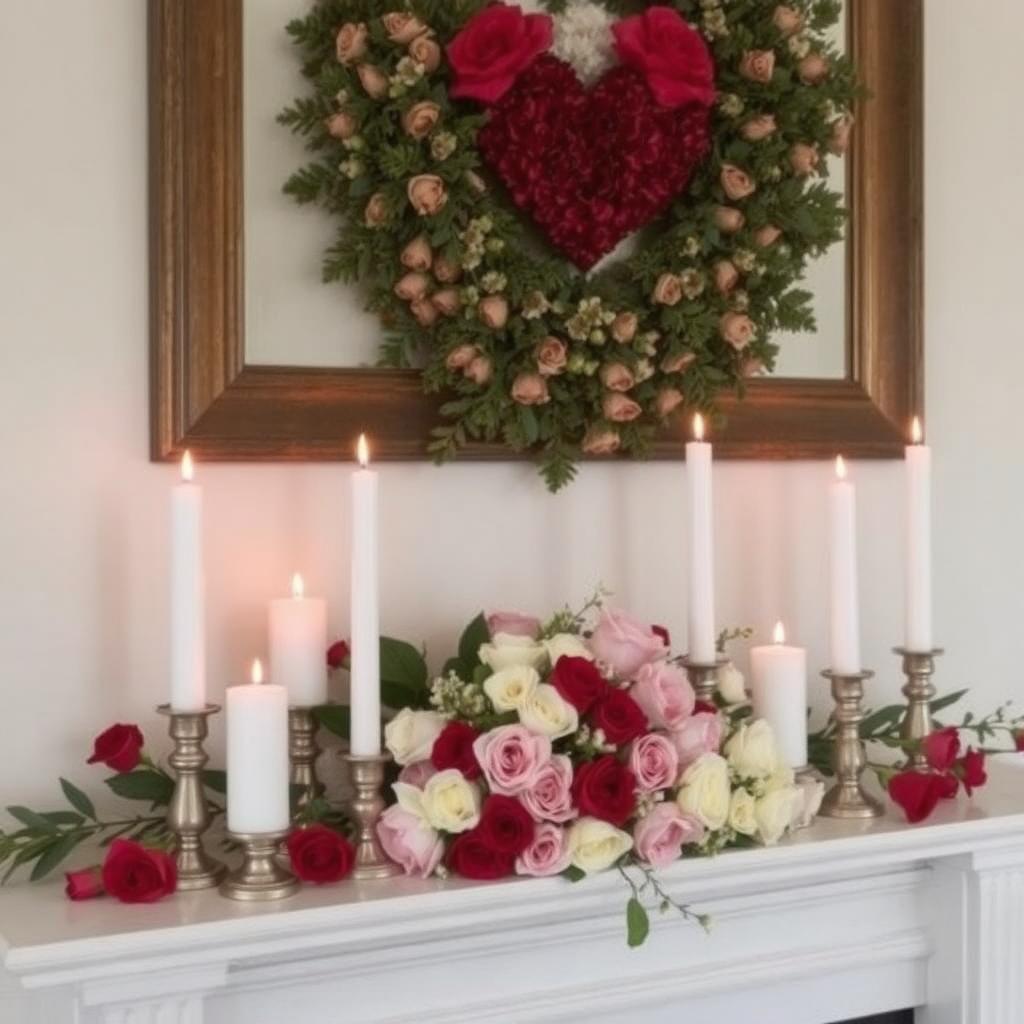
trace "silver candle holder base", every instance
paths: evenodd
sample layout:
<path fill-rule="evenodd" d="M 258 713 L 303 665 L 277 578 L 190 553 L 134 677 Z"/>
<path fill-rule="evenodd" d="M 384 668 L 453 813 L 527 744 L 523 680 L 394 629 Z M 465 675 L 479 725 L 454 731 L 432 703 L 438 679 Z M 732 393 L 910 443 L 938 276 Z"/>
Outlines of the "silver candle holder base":
<path fill-rule="evenodd" d="M 900 736 L 913 748 L 908 752 L 907 768 L 920 771 L 929 771 L 927 758 L 921 747 L 921 743 L 933 730 L 931 715 L 931 703 L 937 693 L 931 681 L 935 668 L 934 659 L 944 653 L 941 648 L 925 652 L 913 652 L 901 647 L 893 649 L 895 653 L 901 656 L 903 671 L 907 680 L 901 691 L 907 700 L 907 709 L 902 721 Z"/>
<path fill-rule="evenodd" d="M 242 848 L 243 857 L 242 864 L 228 875 L 220 888 L 221 895 L 237 901 L 258 902 L 277 900 L 289 897 L 295 894 L 300 886 L 298 880 L 292 872 L 282 864 L 278 856 L 279 845 L 288 834 L 287 830 L 269 833 L 229 833 L 229 837 Z"/>
<path fill-rule="evenodd" d="M 687 674 L 688 679 L 695 692 L 697 699 L 706 703 L 714 703 L 718 685 L 718 671 L 728 663 L 728 659 L 723 657 L 717 657 L 714 663 L 695 662 L 687 655 L 682 660 L 682 664 Z"/>
<path fill-rule="evenodd" d="M 317 732 L 318 726 L 313 707 L 290 707 L 288 712 L 289 736 L 290 784 L 301 788 L 302 794 L 299 799 L 300 807 L 323 795 L 325 788 L 317 776 L 316 765 L 321 749 L 317 742 Z"/>
<path fill-rule="evenodd" d="M 830 681 L 832 693 L 836 705 L 833 714 L 838 728 L 834 742 L 833 761 L 837 781 L 823 798 L 820 815 L 842 819 L 869 819 L 881 816 L 884 812 L 882 803 L 866 792 L 861 783 L 861 776 L 866 766 L 866 754 L 864 744 L 860 737 L 859 728 L 864 716 L 863 704 L 864 682 L 875 675 L 869 671 L 852 674 L 842 674 L 826 671 L 821 674 Z"/>
<path fill-rule="evenodd" d="M 387 755 L 365 756 L 348 754 L 344 757 L 350 767 L 355 796 L 351 803 L 351 810 L 357 826 L 355 867 L 351 876 L 358 880 L 369 880 L 390 878 L 401 873 L 401 868 L 387 858 L 377 836 L 376 825 L 386 805 L 381 793 L 383 787 L 385 766 L 391 758 Z"/>
<path fill-rule="evenodd" d="M 207 705 L 200 711 L 176 711 L 169 705 L 160 705 L 156 711 L 169 719 L 169 733 L 175 747 L 168 760 L 176 778 L 174 792 L 168 807 L 167 818 L 168 826 L 175 838 L 175 858 L 177 874 L 177 890 L 182 891 L 200 890 L 215 887 L 226 873 L 226 866 L 208 855 L 202 844 L 202 835 L 210 825 L 210 816 L 202 780 L 202 771 L 208 759 L 204 749 L 204 742 L 208 735 L 208 718 L 220 710 L 218 705 Z"/>

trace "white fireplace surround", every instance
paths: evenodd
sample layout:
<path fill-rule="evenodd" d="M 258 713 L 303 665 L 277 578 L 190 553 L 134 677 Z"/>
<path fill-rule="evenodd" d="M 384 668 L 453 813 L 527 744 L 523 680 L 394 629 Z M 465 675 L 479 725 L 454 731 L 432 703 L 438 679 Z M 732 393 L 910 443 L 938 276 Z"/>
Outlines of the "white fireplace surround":
<path fill-rule="evenodd" d="M 296 898 L 269 905 L 236 905 L 212 893 L 184 894 L 154 906 L 126 907 L 106 900 L 72 905 L 57 883 L 17 887 L 0 895 L 0 918 L 6 973 L 0 993 L 0 1020 L 13 1024 L 281 1024 L 286 1021 L 445 1024 L 449 1022 L 644 1022 L 818 1024 L 911 1005 L 925 1024 L 1020 1024 L 1024 1012 L 1024 760 L 1011 754 L 991 766 L 991 783 L 973 799 L 946 803 L 928 823 L 908 828 L 891 806 L 885 818 L 864 825 L 823 820 L 776 848 L 731 852 L 712 859 L 681 862 L 662 874 L 671 894 L 714 916 L 711 936 L 673 915 L 655 916 L 647 945 L 629 951 L 624 932 L 625 884 L 614 872 L 573 885 L 560 878 L 481 884 L 407 880 L 307 888 Z"/>

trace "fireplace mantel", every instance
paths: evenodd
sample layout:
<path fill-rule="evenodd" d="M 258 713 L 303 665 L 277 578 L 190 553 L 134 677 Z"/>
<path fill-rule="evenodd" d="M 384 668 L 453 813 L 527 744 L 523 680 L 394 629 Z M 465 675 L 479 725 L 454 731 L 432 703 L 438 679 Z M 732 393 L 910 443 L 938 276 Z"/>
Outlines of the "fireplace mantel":
<path fill-rule="evenodd" d="M 713 859 L 681 862 L 661 874 L 667 890 L 715 918 L 710 936 L 674 916 L 655 917 L 647 945 L 628 950 L 624 930 L 625 884 L 614 872 L 573 885 L 561 879 L 512 881 L 488 884 L 408 880 L 305 889 L 294 899 L 264 906 L 235 905 L 211 892 L 188 894 L 148 907 L 125 907 L 106 900 L 72 905 L 58 883 L 14 888 L 0 895 L 0 930 L 6 975 L 0 983 L 0 1019 L 16 1024 L 278 1024 L 284 1021 L 413 1022 L 679 1021 L 689 1024 L 755 1019 L 763 1024 L 817 1024 L 912 1005 L 926 1024 L 1019 1024 L 1024 999 L 1024 759 L 1010 755 L 991 765 L 991 783 L 972 800 L 949 802 L 925 825 L 906 827 L 891 808 L 884 819 L 861 825 L 822 820 L 776 848 L 730 852 Z"/>

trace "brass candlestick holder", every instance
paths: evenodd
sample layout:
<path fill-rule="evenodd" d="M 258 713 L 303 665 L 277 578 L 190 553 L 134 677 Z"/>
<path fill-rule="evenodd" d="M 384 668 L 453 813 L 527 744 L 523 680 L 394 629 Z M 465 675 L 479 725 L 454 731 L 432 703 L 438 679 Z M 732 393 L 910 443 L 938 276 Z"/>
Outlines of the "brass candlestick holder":
<path fill-rule="evenodd" d="M 168 760 L 176 775 L 175 789 L 167 811 L 168 826 L 176 838 L 177 890 L 184 891 L 212 888 L 217 885 L 226 872 L 226 866 L 208 855 L 202 845 L 202 835 L 210 825 L 210 816 L 202 781 L 202 770 L 208 760 L 203 744 L 208 734 L 208 718 L 220 710 L 219 706 L 209 705 L 198 711 L 175 711 L 169 704 L 157 707 L 158 713 L 169 718 L 169 733 L 174 743 L 174 749 Z"/>
<path fill-rule="evenodd" d="M 833 761 L 837 781 L 824 797 L 820 812 L 824 816 L 845 819 L 867 819 L 881 816 L 884 812 L 882 804 L 863 790 L 860 779 L 866 764 L 866 752 L 858 730 L 865 714 L 862 706 L 864 682 L 875 674 L 867 670 L 856 674 L 842 674 L 826 671 L 821 674 L 830 681 L 832 693 L 836 706 L 833 714 L 839 730 L 834 742 Z"/>
<path fill-rule="evenodd" d="M 299 882 L 293 873 L 283 865 L 278 855 L 280 844 L 288 834 L 288 830 L 268 833 L 229 833 L 229 837 L 241 847 L 243 852 L 243 863 L 228 875 L 220 888 L 221 895 L 239 901 L 258 902 L 275 900 L 289 897 L 295 894 L 299 887 Z"/>
<path fill-rule="evenodd" d="M 318 725 L 312 707 L 290 707 L 288 715 L 289 736 L 290 784 L 302 788 L 302 795 L 299 800 L 301 806 L 322 795 L 325 790 L 317 775 L 316 764 L 320 751 L 316 736 Z"/>
<path fill-rule="evenodd" d="M 893 649 L 902 659 L 902 668 L 907 680 L 901 691 L 907 699 L 907 709 L 901 725 L 901 738 L 906 741 L 921 741 L 932 732 L 931 703 L 937 693 L 930 680 L 935 670 L 934 659 L 943 653 L 942 648 L 924 652 L 913 652 L 901 647 Z M 913 770 L 928 771 L 928 763 L 924 752 L 919 749 L 908 754 L 907 767 Z"/>
<path fill-rule="evenodd" d="M 389 878 L 399 874 L 402 869 L 386 857 L 376 834 L 377 822 L 385 807 L 385 802 L 381 794 L 384 778 L 384 767 L 390 759 L 388 755 L 358 755 L 346 754 L 345 759 L 350 766 L 352 781 L 356 794 L 351 804 L 351 810 L 357 824 L 356 859 L 352 877 L 360 880 Z"/>
<path fill-rule="evenodd" d="M 709 664 L 692 661 L 688 655 L 681 660 L 698 700 L 713 704 L 718 682 L 718 671 L 728 663 L 728 659 L 723 657 L 717 657 L 714 663 Z"/>

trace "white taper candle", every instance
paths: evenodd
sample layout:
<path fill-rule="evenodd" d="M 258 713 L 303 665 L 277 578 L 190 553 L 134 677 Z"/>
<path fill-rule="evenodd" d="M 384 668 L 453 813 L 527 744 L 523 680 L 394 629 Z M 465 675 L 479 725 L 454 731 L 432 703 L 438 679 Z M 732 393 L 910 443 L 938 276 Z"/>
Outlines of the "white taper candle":
<path fill-rule="evenodd" d="M 186 451 L 181 463 L 181 481 L 174 486 L 171 499 L 170 630 L 170 701 L 172 709 L 178 711 L 197 711 L 204 707 L 206 699 L 206 671 L 203 551 L 202 546 L 202 490 L 194 480 L 194 468 L 190 453 Z"/>
<path fill-rule="evenodd" d="M 716 657 L 716 642 L 714 608 L 713 536 L 712 513 L 712 445 L 704 441 L 704 420 L 698 413 L 694 418 L 694 440 L 686 444 L 687 495 L 689 552 L 688 597 L 688 657 L 695 664 L 714 664 Z"/>
<path fill-rule="evenodd" d="M 923 435 L 920 420 L 915 417 L 912 428 L 912 444 L 906 447 L 906 545 L 907 549 L 904 648 L 917 654 L 933 650 L 932 609 L 931 494 L 931 448 L 923 443 Z"/>
<path fill-rule="evenodd" d="M 845 462 L 841 456 L 836 459 L 836 479 L 831 483 L 829 493 L 830 565 L 831 581 L 831 670 L 837 674 L 854 675 L 861 671 L 859 624 L 859 608 L 856 540 L 856 494 L 854 485 L 847 477 Z"/>

